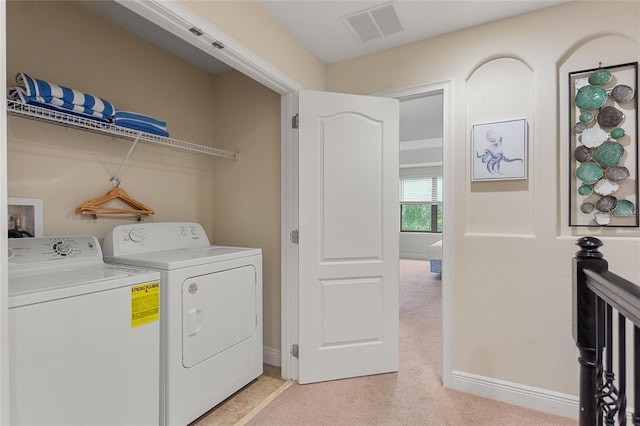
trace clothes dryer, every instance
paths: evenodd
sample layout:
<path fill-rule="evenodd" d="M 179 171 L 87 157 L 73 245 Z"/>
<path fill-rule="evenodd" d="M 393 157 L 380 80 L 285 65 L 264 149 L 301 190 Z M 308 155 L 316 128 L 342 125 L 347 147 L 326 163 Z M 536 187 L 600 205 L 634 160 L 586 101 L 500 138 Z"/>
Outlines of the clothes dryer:
<path fill-rule="evenodd" d="M 105 262 L 146 268 L 161 272 L 161 425 L 187 425 L 260 375 L 263 369 L 262 314 L 262 249 L 211 245 L 203 227 L 196 223 L 172 222 L 117 226 L 107 235 L 103 245 Z"/>
<path fill-rule="evenodd" d="M 137 268 L 105 265 L 97 238 L 90 236 L 8 239 L 8 267 L 9 289 L 10 425 L 83 425 L 157 425 L 159 421 L 159 273 Z"/>

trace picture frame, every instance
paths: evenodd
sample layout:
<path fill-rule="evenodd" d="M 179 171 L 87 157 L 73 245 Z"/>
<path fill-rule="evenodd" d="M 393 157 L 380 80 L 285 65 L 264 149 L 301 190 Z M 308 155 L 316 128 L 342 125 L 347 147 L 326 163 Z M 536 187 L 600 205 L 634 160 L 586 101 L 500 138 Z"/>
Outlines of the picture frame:
<path fill-rule="evenodd" d="M 527 178 L 527 122 L 525 118 L 477 124 L 472 125 L 471 179 L 473 181 L 519 180 Z"/>
<path fill-rule="evenodd" d="M 578 227 L 636 227 L 640 225 L 638 215 L 638 100 L 636 91 L 638 86 L 638 62 L 628 63 L 569 72 L 569 166 L 569 226 Z"/>

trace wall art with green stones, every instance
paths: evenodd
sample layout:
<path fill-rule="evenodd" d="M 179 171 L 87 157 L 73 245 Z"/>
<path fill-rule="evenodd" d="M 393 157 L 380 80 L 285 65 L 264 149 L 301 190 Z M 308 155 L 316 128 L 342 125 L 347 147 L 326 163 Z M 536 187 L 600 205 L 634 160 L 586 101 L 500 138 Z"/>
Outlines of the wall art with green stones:
<path fill-rule="evenodd" d="M 638 100 L 636 91 L 638 82 L 638 62 L 607 66 L 569 73 L 570 107 L 569 122 L 570 136 L 570 196 L 569 221 L 570 226 L 638 227 Z"/>

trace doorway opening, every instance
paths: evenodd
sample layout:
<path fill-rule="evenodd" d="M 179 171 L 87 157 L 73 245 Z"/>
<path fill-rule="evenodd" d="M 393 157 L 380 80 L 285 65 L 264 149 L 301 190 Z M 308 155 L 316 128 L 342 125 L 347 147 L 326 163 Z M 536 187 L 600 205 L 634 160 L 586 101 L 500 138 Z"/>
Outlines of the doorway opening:
<path fill-rule="evenodd" d="M 400 98 L 400 208 L 401 212 L 400 233 L 400 258 L 430 260 L 429 247 L 442 239 L 443 221 L 442 199 L 443 177 L 442 153 L 443 147 L 443 91 L 438 90 L 418 95 Z"/>
<path fill-rule="evenodd" d="M 396 98 L 400 101 L 400 179 L 407 178 L 408 191 L 412 182 L 423 185 L 428 182 L 431 186 L 421 194 L 408 195 L 408 205 L 421 207 L 413 209 L 424 213 L 418 223 L 399 223 L 401 270 L 410 267 L 409 262 L 402 263 L 403 259 L 420 259 L 426 261 L 432 256 L 430 246 L 440 241 L 442 245 L 439 251 L 441 255 L 440 274 L 427 270 L 428 280 L 439 279 L 441 287 L 442 351 L 442 382 L 445 387 L 450 387 L 451 373 L 451 319 L 450 314 L 451 286 L 446 283 L 451 282 L 451 273 L 443 248 L 447 248 L 452 226 L 451 219 L 452 190 L 449 184 L 451 173 L 450 167 L 444 167 L 451 156 L 450 131 L 450 82 L 444 82 L 396 91 L 385 92 L 378 95 Z M 398 208 L 403 209 L 402 199 Z M 411 229 L 403 232 L 404 227 Z"/>

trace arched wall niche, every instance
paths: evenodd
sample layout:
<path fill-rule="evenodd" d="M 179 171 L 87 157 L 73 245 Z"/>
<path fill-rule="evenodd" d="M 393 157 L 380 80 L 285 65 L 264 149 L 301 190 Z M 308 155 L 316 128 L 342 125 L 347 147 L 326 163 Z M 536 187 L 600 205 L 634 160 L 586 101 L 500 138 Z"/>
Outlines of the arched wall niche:
<path fill-rule="evenodd" d="M 640 231 L 636 228 L 604 227 L 569 227 L 569 182 L 571 169 L 570 164 L 572 154 L 570 148 L 570 132 L 573 126 L 569 122 L 569 113 L 572 102 L 570 98 L 569 81 L 569 73 L 601 67 L 606 67 L 635 62 L 639 60 L 640 45 L 627 37 L 615 34 L 603 34 L 579 41 L 569 48 L 557 63 L 558 79 L 558 142 L 557 146 L 560 194 L 560 227 L 559 234 L 569 236 L 593 235 L 604 236 L 629 236 L 636 237 L 640 236 Z M 635 142 L 636 138 L 635 129 L 625 129 L 629 137 Z"/>
<path fill-rule="evenodd" d="M 470 74 L 466 85 L 467 111 L 466 115 L 468 150 L 467 166 L 468 180 L 466 234 L 476 234 L 528 236 L 533 233 L 533 204 L 534 200 L 529 177 L 525 179 L 511 180 L 471 181 L 471 163 L 474 153 L 472 129 L 474 125 L 508 121 L 525 118 L 527 122 L 527 134 L 528 146 L 533 138 L 533 129 L 535 97 L 534 86 L 534 71 L 527 63 L 516 57 L 503 56 L 491 58 L 483 62 Z M 526 158 L 529 175 L 534 171 L 534 160 L 531 155 L 532 150 L 528 147 Z M 504 144 L 517 142 L 505 140 Z"/>
<path fill-rule="evenodd" d="M 514 55 L 502 54 L 495 55 L 486 58 L 479 62 L 476 66 L 472 68 L 466 80 L 469 81 L 477 71 L 486 65 L 494 61 L 505 60 L 511 59 L 520 62 L 532 71 L 534 70 L 533 66 L 531 65 L 521 57 Z"/>

